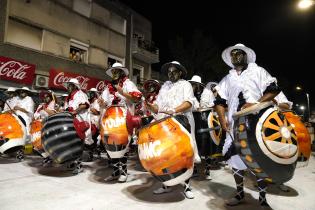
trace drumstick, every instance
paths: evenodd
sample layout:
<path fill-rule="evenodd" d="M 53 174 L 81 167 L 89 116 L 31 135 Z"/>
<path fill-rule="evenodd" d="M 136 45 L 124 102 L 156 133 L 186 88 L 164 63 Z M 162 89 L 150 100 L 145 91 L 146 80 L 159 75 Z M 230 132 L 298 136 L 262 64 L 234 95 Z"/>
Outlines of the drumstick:
<path fill-rule="evenodd" d="M 219 130 L 221 127 L 222 126 L 217 126 L 213 128 L 209 128 L 199 129 L 197 132 L 198 134 L 211 131 L 215 130 Z"/>
<path fill-rule="evenodd" d="M 8 103 L 6 102 L 8 101 L 3 101 L 1 98 L 0 100 L 5 103 L 14 114 L 16 114 L 15 110 L 12 110 L 12 109 Z"/>

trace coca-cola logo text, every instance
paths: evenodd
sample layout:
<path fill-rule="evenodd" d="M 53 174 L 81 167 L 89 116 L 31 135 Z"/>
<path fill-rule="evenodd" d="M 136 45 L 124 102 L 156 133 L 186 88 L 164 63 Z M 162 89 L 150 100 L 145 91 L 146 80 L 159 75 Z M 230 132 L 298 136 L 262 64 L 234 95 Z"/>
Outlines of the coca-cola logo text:
<path fill-rule="evenodd" d="M 53 81 L 53 84 L 56 86 L 62 86 L 63 84 L 63 83 L 67 82 L 74 77 L 67 76 L 64 75 L 64 72 L 59 72 L 61 73 L 58 73 L 55 77 Z M 81 89 L 87 89 L 88 87 L 88 82 L 90 79 L 86 77 L 81 76 L 77 76 L 75 77 L 74 78 L 75 78 L 79 81 Z"/>
<path fill-rule="evenodd" d="M 27 72 L 25 71 L 31 67 L 25 63 L 24 65 L 19 62 L 15 61 L 8 61 L 6 62 L 0 62 L 0 76 L 4 76 L 8 78 L 11 78 L 21 80 L 25 79 L 27 76 Z"/>

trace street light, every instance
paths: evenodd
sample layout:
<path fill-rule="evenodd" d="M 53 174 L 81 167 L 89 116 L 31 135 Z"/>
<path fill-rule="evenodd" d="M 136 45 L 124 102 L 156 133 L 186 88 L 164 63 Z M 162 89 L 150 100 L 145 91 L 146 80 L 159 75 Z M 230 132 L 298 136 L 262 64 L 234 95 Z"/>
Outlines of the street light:
<path fill-rule="evenodd" d="M 299 9 L 304 10 L 308 9 L 309 8 L 313 5 L 314 5 L 315 2 L 312 0 L 300 0 L 297 6 L 298 6 Z"/>
<path fill-rule="evenodd" d="M 307 101 L 307 104 L 308 118 L 307 118 L 309 121 L 310 117 L 310 111 L 311 113 L 310 108 L 310 98 L 309 93 L 305 92 L 306 97 Z M 299 91 L 301 91 L 304 89 L 300 86 L 296 86 L 296 88 L 295 89 Z M 305 110 L 305 107 L 303 106 L 301 106 L 300 108 L 302 111 L 302 107 L 304 107 Z M 304 115 L 304 110 L 303 113 Z"/>

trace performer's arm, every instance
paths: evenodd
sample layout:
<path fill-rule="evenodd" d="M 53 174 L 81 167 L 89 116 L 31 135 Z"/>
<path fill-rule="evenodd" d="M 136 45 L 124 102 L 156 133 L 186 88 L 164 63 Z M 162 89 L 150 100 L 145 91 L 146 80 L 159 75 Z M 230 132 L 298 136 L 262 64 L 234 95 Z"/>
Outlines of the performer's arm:
<path fill-rule="evenodd" d="M 145 101 L 146 105 L 149 109 L 150 110 L 154 113 L 157 114 L 159 109 L 159 108 L 157 104 L 152 104 L 147 101 Z"/>
<path fill-rule="evenodd" d="M 225 117 L 225 111 L 227 107 L 227 101 L 225 99 L 221 98 L 219 94 L 217 94 L 217 95 L 214 102 L 215 106 L 214 105 L 215 110 L 217 113 L 219 117 L 219 119 L 221 126 L 224 131 L 229 131 L 229 124 Z"/>

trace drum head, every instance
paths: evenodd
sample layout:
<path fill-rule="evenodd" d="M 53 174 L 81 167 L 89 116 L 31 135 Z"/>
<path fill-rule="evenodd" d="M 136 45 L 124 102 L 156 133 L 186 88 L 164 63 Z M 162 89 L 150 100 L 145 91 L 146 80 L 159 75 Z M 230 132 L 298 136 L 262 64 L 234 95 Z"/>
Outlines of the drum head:
<path fill-rule="evenodd" d="M 24 147 L 26 138 L 26 128 L 17 115 L 8 113 L 0 113 L 0 153 L 9 153 L 14 152 Z"/>

